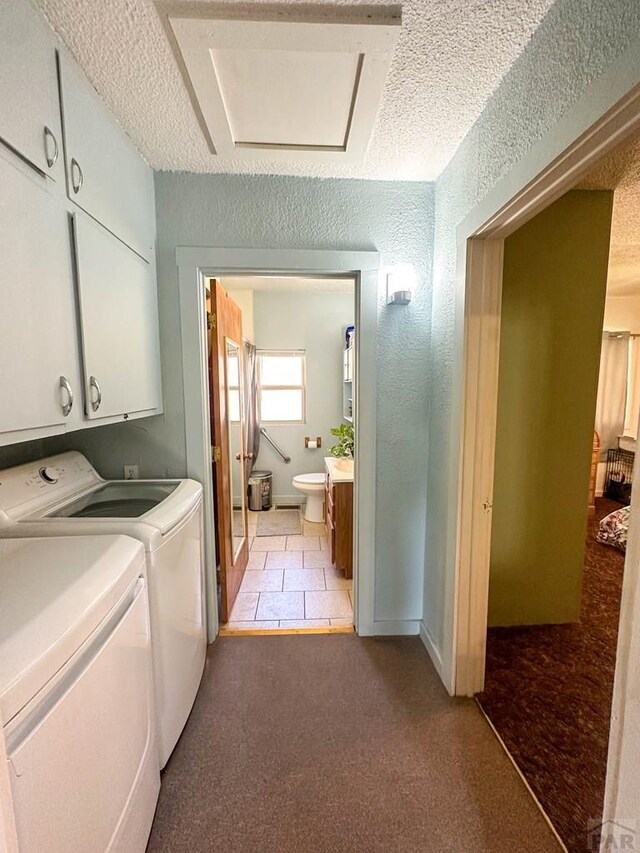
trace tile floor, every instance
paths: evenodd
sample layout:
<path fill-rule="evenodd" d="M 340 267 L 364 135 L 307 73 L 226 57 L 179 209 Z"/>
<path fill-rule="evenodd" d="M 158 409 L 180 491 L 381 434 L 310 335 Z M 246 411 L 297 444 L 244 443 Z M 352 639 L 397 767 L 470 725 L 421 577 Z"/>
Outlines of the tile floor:
<path fill-rule="evenodd" d="M 291 628 L 314 628 L 351 627 L 353 622 L 352 580 L 348 580 L 331 563 L 324 525 L 302 521 L 302 535 L 290 536 L 256 536 L 257 513 L 249 513 L 250 556 L 242 585 L 226 628 L 230 630 L 261 630 Z"/>

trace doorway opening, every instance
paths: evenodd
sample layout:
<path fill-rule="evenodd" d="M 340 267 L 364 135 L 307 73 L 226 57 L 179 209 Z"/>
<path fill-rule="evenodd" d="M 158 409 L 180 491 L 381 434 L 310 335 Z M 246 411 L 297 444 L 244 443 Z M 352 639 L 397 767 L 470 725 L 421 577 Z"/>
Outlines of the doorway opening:
<path fill-rule="evenodd" d="M 495 267 L 483 280 L 497 284 L 491 295 L 491 342 L 483 338 L 492 362 L 491 376 L 482 368 L 485 393 L 495 408 L 491 430 L 476 438 L 484 441 L 484 524 L 471 521 L 467 534 L 482 538 L 482 550 L 474 555 L 486 586 L 469 624 L 473 631 L 484 617 L 484 637 L 472 636 L 486 672 L 468 658 L 461 674 L 479 695 L 479 702 L 569 852 L 586 849 L 603 816 L 626 545 L 632 511 L 631 494 L 638 424 L 635 312 L 640 309 L 640 232 L 636 207 L 640 209 L 640 141 L 632 136 L 581 175 L 572 188 L 512 229 L 483 256 Z M 486 294 L 476 294 L 475 311 L 487 308 Z M 472 273 L 475 251 L 488 247 L 470 244 Z"/>
<path fill-rule="evenodd" d="M 205 288 L 209 335 L 211 425 L 214 447 L 213 479 L 216 528 L 217 595 L 222 634 L 352 632 L 354 624 L 354 479 L 357 461 L 354 425 L 357 420 L 355 282 L 353 277 L 226 275 L 209 279 Z"/>
<path fill-rule="evenodd" d="M 355 338 L 354 411 L 354 437 L 357 455 L 353 486 L 354 519 L 353 544 L 353 615 L 355 631 L 364 637 L 375 634 L 376 493 L 376 344 L 380 258 L 376 251 L 356 251 L 179 247 L 176 251 L 181 328 L 185 439 L 188 476 L 203 482 L 205 507 L 204 526 L 208 637 L 210 643 L 218 636 L 220 622 L 216 590 L 217 583 L 216 542 L 212 457 L 213 443 L 210 424 L 208 335 L 206 313 L 206 285 L 209 279 L 232 275 L 348 277 L 355 282 L 355 325 L 358 332 Z"/>

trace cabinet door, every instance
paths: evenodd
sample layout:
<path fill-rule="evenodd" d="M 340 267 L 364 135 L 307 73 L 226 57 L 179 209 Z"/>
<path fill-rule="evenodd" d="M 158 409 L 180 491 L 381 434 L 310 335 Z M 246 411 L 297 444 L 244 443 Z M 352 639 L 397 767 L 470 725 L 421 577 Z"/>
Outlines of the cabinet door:
<path fill-rule="evenodd" d="M 24 165 L 0 156 L 0 294 L 0 400 L 0 445 L 65 431 L 65 425 L 80 406 L 81 390 L 78 386 L 78 358 L 69 217 L 56 198 L 46 190 L 48 182 Z M 60 387 L 61 377 L 66 377 L 76 397 L 72 410 L 65 415 L 68 396 Z"/>
<path fill-rule="evenodd" d="M 87 417 L 92 420 L 160 409 L 160 376 L 155 265 L 146 262 L 93 220 L 78 213 L 74 218 L 78 280 L 85 376 L 85 409 Z"/>
<path fill-rule="evenodd" d="M 69 198 L 148 261 L 152 259 L 155 241 L 155 218 L 153 174 L 128 138 L 120 128 L 73 61 L 61 51 L 60 66 L 67 176 L 67 191 Z"/>
<path fill-rule="evenodd" d="M 43 173 L 63 181 L 63 166 L 61 128 L 56 62 L 56 38 L 41 16 L 24 0 L 9 0 L 6 9 L 4 3 L 0 20 L 0 138 Z"/>

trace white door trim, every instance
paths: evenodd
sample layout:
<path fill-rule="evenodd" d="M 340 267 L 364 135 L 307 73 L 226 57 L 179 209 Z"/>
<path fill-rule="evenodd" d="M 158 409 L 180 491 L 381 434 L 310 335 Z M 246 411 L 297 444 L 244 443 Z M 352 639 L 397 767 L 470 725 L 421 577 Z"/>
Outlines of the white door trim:
<path fill-rule="evenodd" d="M 356 366 L 355 433 L 357 454 L 354 484 L 354 507 L 356 535 L 354 539 L 354 615 L 356 630 L 360 635 L 374 635 L 376 440 L 376 350 L 379 256 L 378 252 L 177 247 L 176 252 L 180 306 L 186 442 L 187 475 L 203 483 L 205 494 L 205 527 L 208 629 L 210 643 L 217 636 L 219 626 L 216 588 L 215 535 L 211 458 L 205 304 L 205 279 L 226 274 L 289 274 L 339 276 L 354 276 L 356 283 Z"/>

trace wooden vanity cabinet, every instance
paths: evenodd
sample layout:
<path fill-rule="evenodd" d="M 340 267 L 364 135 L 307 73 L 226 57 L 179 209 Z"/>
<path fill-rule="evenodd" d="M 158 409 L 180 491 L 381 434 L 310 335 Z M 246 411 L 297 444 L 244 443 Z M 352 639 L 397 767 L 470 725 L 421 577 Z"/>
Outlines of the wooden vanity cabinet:
<path fill-rule="evenodd" d="M 330 554 L 332 562 L 339 570 L 344 571 L 346 578 L 351 578 L 353 574 L 353 482 L 334 482 L 327 472 L 325 480 L 325 518 Z"/>

